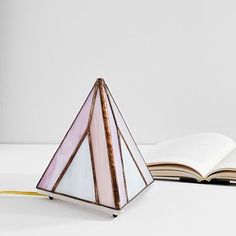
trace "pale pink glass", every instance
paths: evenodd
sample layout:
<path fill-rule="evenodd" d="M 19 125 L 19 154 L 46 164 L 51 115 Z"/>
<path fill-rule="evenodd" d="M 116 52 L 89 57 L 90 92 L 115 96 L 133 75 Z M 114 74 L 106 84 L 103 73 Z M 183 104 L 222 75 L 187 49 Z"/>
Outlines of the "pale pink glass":
<path fill-rule="evenodd" d="M 94 92 L 94 88 L 93 88 L 81 109 L 74 122 L 68 132 L 66 136 L 62 142 L 60 146 L 54 155 L 54 156 L 46 171 L 40 181 L 37 187 L 46 190 L 51 191 L 54 185 L 65 166 L 85 132 L 88 125 L 88 120 Z"/>
<path fill-rule="evenodd" d="M 111 95 L 109 90 L 107 88 L 108 95 L 111 102 L 112 107 L 116 118 L 117 124 L 133 156 L 137 164 L 145 179 L 148 185 L 149 184 L 153 181 L 153 179 L 139 150 L 123 118 Z"/>
<path fill-rule="evenodd" d="M 123 170 L 121 159 L 120 149 L 118 137 L 117 128 L 115 122 L 110 105 L 106 95 L 106 100 L 109 117 L 109 122 L 111 134 L 111 138 L 112 140 L 115 165 L 116 175 L 117 180 L 118 188 L 120 199 L 120 207 L 124 206 L 127 202 L 126 192 L 125 187 L 124 179 Z"/>
<path fill-rule="evenodd" d="M 100 204 L 112 207 L 114 207 L 113 189 L 112 188 L 111 176 L 108 156 L 106 140 L 101 106 L 100 95 L 98 91 L 96 98 L 92 119 L 90 127 L 91 138 L 94 161 L 97 186 L 99 201 Z"/>

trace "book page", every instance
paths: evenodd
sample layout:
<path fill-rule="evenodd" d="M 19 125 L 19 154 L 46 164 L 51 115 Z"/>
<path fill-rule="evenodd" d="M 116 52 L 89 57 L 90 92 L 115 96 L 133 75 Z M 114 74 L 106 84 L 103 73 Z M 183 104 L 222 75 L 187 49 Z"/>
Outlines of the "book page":
<path fill-rule="evenodd" d="M 235 169 L 236 171 L 236 148 L 234 148 L 230 153 L 215 166 L 213 170 L 214 171 L 225 169 L 229 170 L 233 170 Z"/>
<path fill-rule="evenodd" d="M 231 139 L 223 135 L 215 133 L 204 133 L 202 134 L 198 134 L 175 139 L 158 144 L 154 147 L 150 151 L 146 156 L 146 162 L 149 163 L 159 162 L 162 163 L 172 163 L 183 164 L 193 168 L 199 172 L 203 177 L 207 175 L 220 161 L 236 147 L 236 143 Z"/>

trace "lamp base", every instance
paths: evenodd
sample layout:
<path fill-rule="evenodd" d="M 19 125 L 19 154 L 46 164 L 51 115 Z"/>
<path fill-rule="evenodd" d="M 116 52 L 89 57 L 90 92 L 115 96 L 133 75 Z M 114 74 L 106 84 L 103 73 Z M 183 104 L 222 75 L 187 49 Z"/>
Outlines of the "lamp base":
<path fill-rule="evenodd" d="M 137 197 L 135 197 L 129 201 L 129 204 L 127 204 L 121 209 L 115 209 L 107 207 L 102 205 L 98 205 L 93 203 L 88 202 L 75 198 L 60 194 L 55 193 L 37 188 L 36 188 L 38 193 L 40 193 L 49 197 L 50 200 L 57 199 L 62 200 L 82 206 L 86 206 L 96 210 L 98 210 L 109 213 L 110 214 L 115 218 L 127 208 L 127 206 L 132 205 L 133 201 Z M 151 188 L 153 182 L 148 185 L 147 187 L 142 190 L 138 196 L 142 195 L 142 194 L 150 188 Z"/>
<path fill-rule="evenodd" d="M 37 189 L 37 193 L 38 192 L 47 196 L 50 200 L 57 199 L 66 201 L 72 203 L 74 203 L 81 206 L 86 206 L 96 210 L 98 210 L 109 213 L 113 215 L 113 217 L 116 217 L 122 212 L 123 208 L 122 210 L 118 210 L 103 206 L 94 204 L 93 203 L 89 203 L 85 201 L 77 199 L 76 199 L 59 194 L 39 189 Z"/>

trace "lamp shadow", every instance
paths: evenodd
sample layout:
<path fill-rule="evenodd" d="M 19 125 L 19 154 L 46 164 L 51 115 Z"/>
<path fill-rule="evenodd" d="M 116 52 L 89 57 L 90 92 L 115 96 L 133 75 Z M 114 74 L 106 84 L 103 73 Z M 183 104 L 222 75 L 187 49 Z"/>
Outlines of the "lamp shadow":
<path fill-rule="evenodd" d="M 0 210 L 1 226 L 0 231 L 17 230 L 27 228 L 34 228 L 50 226 L 59 224 L 63 224 L 78 223 L 84 221 L 109 221 L 113 220 L 112 215 L 81 206 L 79 206 L 59 200 L 55 199 L 52 201 L 45 197 L 38 197 L 6 196 L 0 196 Z"/>
<path fill-rule="evenodd" d="M 0 232 L 5 231 L 9 231 L 33 228 L 41 228 L 49 226 L 66 224 L 77 223 L 84 221 L 112 221 L 113 219 L 112 215 L 104 212 L 98 211 L 88 207 L 81 206 L 67 202 L 55 199 L 50 201 L 48 197 L 32 196 L 0 195 L 0 217 L 1 223 Z M 14 191 L 12 180 L 23 183 L 24 187 L 25 188 L 21 190 L 31 190 L 26 188 L 34 177 L 29 175 L 1 174 L 0 179 L 8 179 L 8 183 L 4 182 L 4 186 L 10 186 Z M 4 188 L 1 183 L 1 189 L 4 190 L 9 188 Z"/>

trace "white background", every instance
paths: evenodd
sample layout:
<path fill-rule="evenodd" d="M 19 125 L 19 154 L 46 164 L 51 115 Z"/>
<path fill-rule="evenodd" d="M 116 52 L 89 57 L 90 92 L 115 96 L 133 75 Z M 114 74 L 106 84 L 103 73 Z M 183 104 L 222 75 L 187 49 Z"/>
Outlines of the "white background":
<path fill-rule="evenodd" d="M 103 77 L 110 88 L 138 143 L 154 143 L 177 136 L 200 132 L 220 132 L 230 136 L 236 140 L 236 111 L 235 107 L 236 95 L 236 5 L 236 1 L 150 0 L 91 1 L 87 0 L 0 0 L 0 143 L 56 143 L 61 140 L 84 100 L 97 77 Z M 236 209 L 235 200 L 236 188 L 223 186 L 156 181 L 151 189 L 131 204 L 127 211 L 114 220 L 109 215 L 96 212 L 57 200 L 51 202 L 46 198 L 11 196 L 1 195 L 0 204 L 0 235 L 49 235 L 65 235 L 72 232 L 77 235 L 85 233 L 92 235 L 122 235 L 126 234 L 143 235 L 211 235 L 233 234 L 235 228 L 234 216 Z M 0 146 L 0 189 L 33 190 L 38 180 L 56 149 L 56 145 L 7 145 Z"/>
<path fill-rule="evenodd" d="M 236 111 L 235 107 L 236 97 L 236 1 L 205 1 L 173 0 L 154 1 L 121 0 L 117 1 L 107 0 L 94 1 L 84 0 L 0 0 L 0 143 L 52 143 L 59 142 L 68 128 L 97 77 L 103 77 L 112 91 L 121 110 L 138 143 L 155 143 L 165 139 L 187 134 L 201 132 L 220 132 L 236 139 Z"/>

